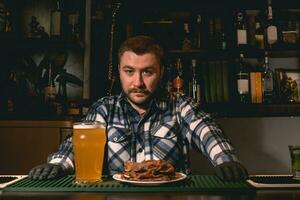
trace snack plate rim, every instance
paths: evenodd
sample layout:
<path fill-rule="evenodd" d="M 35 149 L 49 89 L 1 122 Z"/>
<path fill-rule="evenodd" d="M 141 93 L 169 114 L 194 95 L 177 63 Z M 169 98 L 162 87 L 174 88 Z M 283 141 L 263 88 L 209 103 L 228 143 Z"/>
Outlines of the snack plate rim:
<path fill-rule="evenodd" d="M 138 181 L 123 179 L 122 177 L 122 173 L 120 173 L 114 174 L 112 178 L 120 182 L 133 184 L 134 185 L 151 186 L 159 185 L 168 183 L 172 183 L 176 182 L 181 181 L 187 178 L 187 175 L 183 173 L 179 172 L 175 172 L 177 176 L 178 175 L 181 177 L 178 177 L 178 178 L 166 181 Z"/>

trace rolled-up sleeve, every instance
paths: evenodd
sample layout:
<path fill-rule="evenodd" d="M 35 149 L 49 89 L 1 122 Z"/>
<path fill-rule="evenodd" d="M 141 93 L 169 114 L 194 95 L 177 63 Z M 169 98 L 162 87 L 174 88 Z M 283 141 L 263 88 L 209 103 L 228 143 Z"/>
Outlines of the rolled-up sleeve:
<path fill-rule="evenodd" d="M 58 151 L 48 156 L 48 163 L 58 164 L 62 166 L 64 169 L 65 170 L 72 172 L 74 171 L 74 157 L 72 141 L 72 137 L 68 137 L 59 147 Z"/>

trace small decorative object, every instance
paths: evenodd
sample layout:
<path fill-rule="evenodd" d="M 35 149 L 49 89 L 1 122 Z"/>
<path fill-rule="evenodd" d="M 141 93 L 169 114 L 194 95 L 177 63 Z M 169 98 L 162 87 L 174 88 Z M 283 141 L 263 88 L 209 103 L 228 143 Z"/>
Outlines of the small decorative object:
<path fill-rule="evenodd" d="M 285 88 L 287 93 L 286 97 L 287 97 L 289 103 L 293 103 L 297 101 L 298 97 L 297 92 L 297 88 L 296 81 L 294 80 L 290 77 L 289 76 L 285 85 Z"/>
<path fill-rule="evenodd" d="M 69 39 L 74 40 L 79 40 L 80 36 L 79 23 L 79 13 L 75 13 L 77 12 L 73 13 L 70 13 L 68 16 L 68 34 L 67 32 Z"/>
<path fill-rule="evenodd" d="M 31 21 L 29 25 L 30 27 L 30 29 L 28 37 L 31 38 L 49 38 L 49 35 L 45 32 L 45 28 L 42 26 L 40 24 L 37 20 L 36 16 L 32 16 L 31 19 Z"/>
<path fill-rule="evenodd" d="M 298 91 L 299 89 L 300 72 L 299 70 L 285 69 L 276 69 L 276 77 L 277 81 L 278 95 L 281 103 L 296 103 L 300 102 L 300 95 Z"/>

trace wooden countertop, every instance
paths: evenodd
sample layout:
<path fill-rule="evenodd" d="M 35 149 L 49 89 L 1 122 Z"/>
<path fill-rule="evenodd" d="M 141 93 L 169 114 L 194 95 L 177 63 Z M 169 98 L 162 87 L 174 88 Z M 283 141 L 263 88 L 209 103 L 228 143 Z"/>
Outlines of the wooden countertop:
<path fill-rule="evenodd" d="M 72 120 L 0 120 L 0 128 L 9 128 L 7 127 L 22 128 L 26 127 L 35 128 L 57 128 L 55 127 L 62 128 L 72 128 L 73 122 Z"/>
<path fill-rule="evenodd" d="M 225 193 L 218 193 L 192 192 L 190 193 L 186 192 L 152 193 L 140 193 L 136 192 L 134 193 L 126 192 L 118 193 L 96 192 L 92 193 L 84 192 L 83 193 L 69 192 L 46 193 L 12 192 L 0 192 L 0 196 L 1 200 L 22 200 L 26 199 L 43 200 L 83 200 L 87 199 L 94 200 L 102 200 L 106 199 L 111 200 L 153 200 L 151 199 L 160 200 L 189 200 L 194 199 L 217 200 L 226 200 L 230 199 L 239 200 L 293 200 L 300 198 L 300 194 L 299 190 L 265 190 L 261 191 L 258 191 L 254 194 Z"/>

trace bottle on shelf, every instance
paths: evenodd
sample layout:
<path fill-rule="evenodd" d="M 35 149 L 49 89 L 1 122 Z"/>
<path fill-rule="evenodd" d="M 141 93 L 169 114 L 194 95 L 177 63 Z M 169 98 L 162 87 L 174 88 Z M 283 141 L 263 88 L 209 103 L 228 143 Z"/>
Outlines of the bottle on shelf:
<path fill-rule="evenodd" d="M 189 81 L 189 88 L 188 92 L 190 97 L 192 97 L 195 101 L 196 103 L 200 103 L 201 99 L 200 88 L 200 83 L 197 76 L 196 69 L 197 65 L 196 63 L 196 59 L 192 59 L 191 64 L 192 76 L 190 80 Z"/>
<path fill-rule="evenodd" d="M 56 3 L 56 7 L 55 9 L 51 11 L 51 19 L 50 32 L 50 36 L 56 38 L 58 38 L 62 36 L 62 4 L 61 0 L 57 0 Z"/>
<path fill-rule="evenodd" d="M 220 42 L 221 46 L 222 51 L 223 50 L 227 49 L 227 40 L 225 32 L 222 32 L 221 37 L 221 44 Z"/>
<path fill-rule="evenodd" d="M 191 37 L 190 28 L 188 23 L 184 23 L 184 25 L 183 29 L 184 33 L 182 43 L 182 50 L 185 51 L 191 50 L 192 45 L 192 41 Z"/>
<path fill-rule="evenodd" d="M 193 46 L 197 49 L 201 49 L 202 47 L 202 37 L 201 39 L 202 35 L 202 18 L 201 14 L 197 14 L 196 17 L 195 29 L 193 41 Z"/>
<path fill-rule="evenodd" d="M 268 0 L 267 15 L 266 35 L 266 39 L 268 47 L 271 48 L 272 48 L 274 44 L 278 41 L 278 34 L 277 27 L 274 23 L 273 20 L 273 16 L 272 1 L 270 0 Z"/>
<path fill-rule="evenodd" d="M 173 73 L 174 67 L 172 63 L 168 64 L 170 65 L 167 65 L 165 71 L 166 69 L 165 78 L 164 76 L 165 80 L 164 81 L 166 85 L 165 86 L 165 87 L 168 97 L 172 98 L 173 94 L 172 96 L 173 90 L 173 78 L 176 78 L 174 77 L 173 77 Z"/>
<path fill-rule="evenodd" d="M 208 20 L 208 48 L 213 49 L 215 49 L 216 44 L 215 43 L 215 33 L 214 22 L 214 18 L 212 17 L 211 16 Z"/>
<path fill-rule="evenodd" d="M 226 45 L 226 40 L 225 33 L 222 29 L 222 22 L 220 17 L 216 17 L 215 20 L 215 41 L 216 49 L 218 49 L 222 50 L 226 49 L 227 43 Z"/>
<path fill-rule="evenodd" d="M 52 64 L 49 64 L 48 75 L 48 81 L 47 85 L 44 89 L 44 94 L 45 102 L 48 106 L 52 107 L 56 96 L 56 89 L 54 81 L 54 78 L 52 74 Z"/>
<path fill-rule="evenodd" d="M 237 75 L 237 86 L 239 101 L 241 103 L 250 103 L 249 85 L 249 75 L 246 64 L 244 60 L 244 54 L 242 53 L 240 53 L 240 55 L 238 63 L 238 67 L 239 67 Z"/>
<path fill-rule="evenodd" d="M 7 9 L 5 16 L 5 27 L 4 32 L 8 33 L 11 32 L 12 32 L 11 16 L 11 12 L 8 10 Z"/>
<path fill-rule="evenodd" d="M 248 33 L 247 31 L 247 38 L 248 36 L 247 40 L 248 40 L 247 42 L 249 46 L 255 47 L 255 41 L 256 43 L 255 39 L 256 23 L 257 22 L 256 17 L 257 19 L 257 13 L 256 13 L 253 11 L 247 11 L 247 23 L 246 25 Z"/>
<path fill-rule="evenodd" d="M 241 11 L 241 10 L 237 12 L 236 16 L 236 20 L 237 36 L 237 46 L 240 47 L 248 44 L 247 39 L 247 30 L 245 20 L 245 15 L 246 15 L 245 11 Z"/>
<path fill-rule="evenodd" d="M 273 102 L 274 94 L 274 74 L 273 70 L 269 67 L 268 53 L 266 50 L 265 54 L 264 61 L 263 83 L 263 102 L 266 103 L 271 103 Z"/>
<path fill-rule="evenodd" d="M 74 12 L 70 12 L 67 17 L 68 17 L 68 21 L 67 28 L 68 26 L 66 33 L 67 31 L 67 36 L 69 40 L 74 41 L 78 41 L 80 39 L 80 35 L 79 20 L 79 16 L 80 16 L 78 12 L 72 11 Z"/>
<path fill-rule="evenodd" d="M 250 73 L 249 71 L 250 77 L 250 89 L 251 103 L 262 103 L 263 101 L 263 92 L 262 88 L 263 84 L 262 80 L 263 64 L 263 59 L 258 59 L 259 61 L 257 65 L 251 68 Z"/>
<path fill-rule="evenodd" d="M 173 80 L 173 96 L 180 96 L 184 94 L 184 81 L 182 76 L 183 74 L 183 72 L 181 60 L 179 57 L 176 62 L 176 75 L 174 79 Z"/>
<path fill-rule="evenodd" d="M 264 49 L 265 38 L 264 31 L 264 30 L 260 21 L 257 17 L 256 19 L 255 26 L 255 47 L 259 49 Z"/>
<path fill-rule="evenodd" d="M 58 79 L 58 91 L 54 101 L 55 112 L 57 116 L 61 116 L 66 114 L 66 111 L 68 103 L 66 87 L 66 81 L 63 77 L 59 76 Z M 65 69 L 64 71 L 66 71 Z"/>

